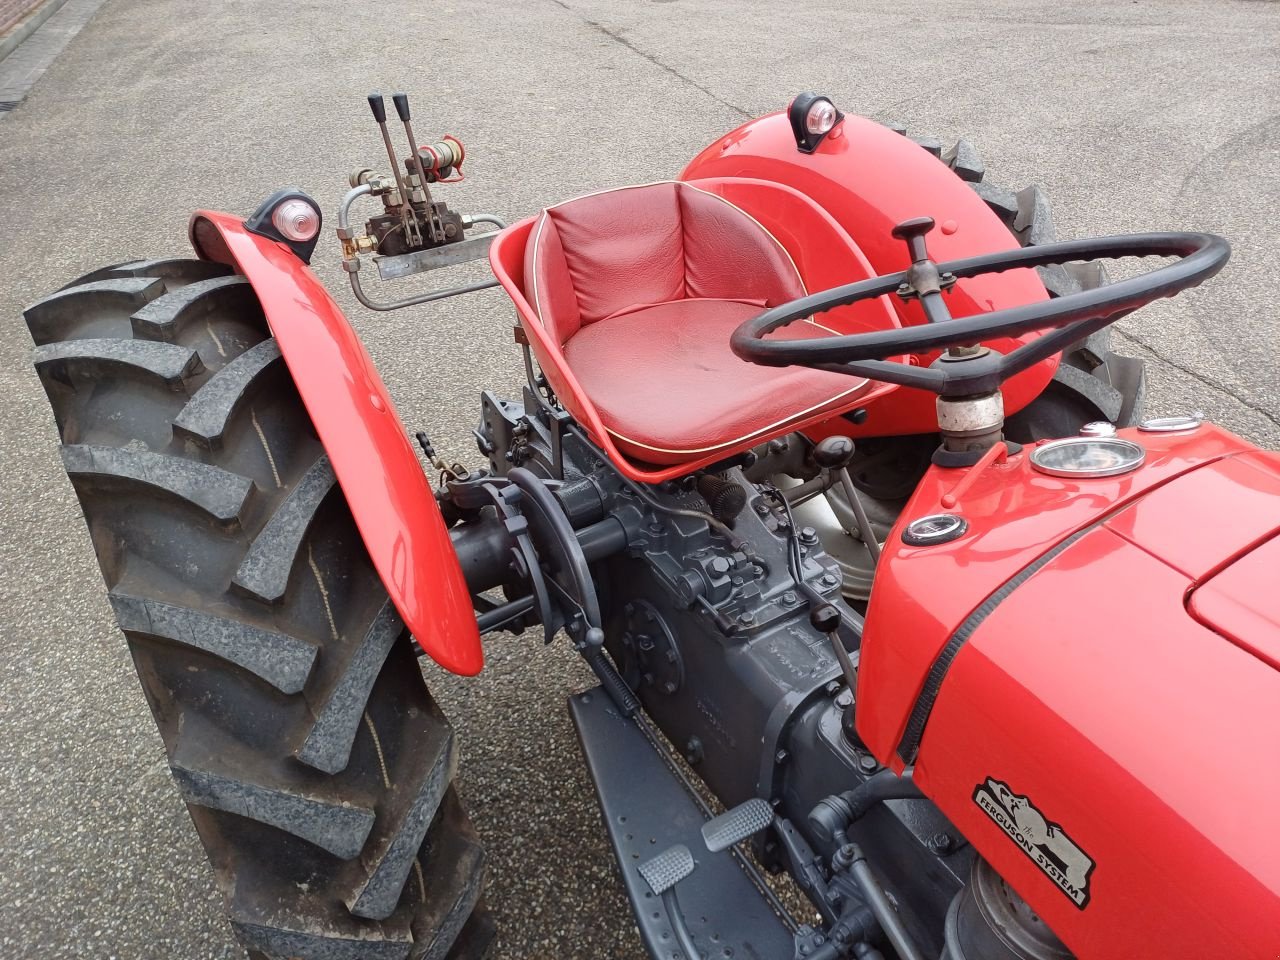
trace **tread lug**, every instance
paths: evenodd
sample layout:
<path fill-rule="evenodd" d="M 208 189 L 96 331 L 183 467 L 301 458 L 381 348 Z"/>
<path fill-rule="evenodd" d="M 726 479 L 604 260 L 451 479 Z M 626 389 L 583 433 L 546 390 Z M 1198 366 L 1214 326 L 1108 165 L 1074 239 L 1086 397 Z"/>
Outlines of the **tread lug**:
<path fill-rule="evenodd" d="M 172 775 L 185 802 L 241 816 L 275 827 L 307 841 L 342 859 L 351 859 L 359 855 L 374 824 L 375 814 L 372 809 L 338 801 L 315 793 L 282 788 L 246 778 L 245 772 L 261 765 L 261 759 L 192 713 L 183 717 L 178 743 L 170 762 Z"/>
<path fill-rule="evenodd" d="M 985 174 L 985 165 L 977 150 L 971 142 L 962 138 L 957 141 L 955 145 L 944 153 L 941 158 L 962 180 L 973 183 L 981 182 Z"/>
<path fill-rule="evenodd" d="M 101 312 L 132 312 L 161 296 L 165 290 L 164 281 L 154 278 L 117 278 L 93 281 L 60 290 L 27 307 L 22 313 L 35 343 L 41 345 L 66 338 L 67 334 L 88 310 L 90 301 Z"/>
<path fill-rule="evenodd" d="M 120 629 L 126 632 L 169 640 L 210 653 L 249 671 L 287 695 L 302 691 L 319 651 L 316 646 L 304 640 L 202 612 L 193 608 L 175 605 L 113 591 L 109 596 Z"/>
<path fill-rule="evenodd" d="M 1012 229 L 1012 225 L 1018 213 L 1019 207 L 1017 194 L 1010 190 L 984 181 L 970 184 L 974 190 L 1003 222 Z"/>
<path fill-rule="evenodd" d="M 240 275 L 226 275 L 197 281 L 186 285 L 150 301 L 131 315 L 131 322 L 134 335 L 142 339 L 173 341 L 187 324 L 207 317 L 215 310 L 260 311 L 259 303 L 249 282 Z"/>
<path fill-rule="evenodd" d="M 130 367 L 142 371 L 163 381 L 172 387 L 180 386 L 186 378 L 203 370 L 203 365 L 197 353 L 191 349 L 171 344 L 113 338 L 56 341 L 36 347 L 33 354 L 33 362 L 39 372 L 63 376 L 68 367 L 102 368 L 112 366 Z"/>
<path fill-rule="evenodd" d="M 317 712 L 316 720 L 295 756 L 305 764 L 331 774 L 337 773 L 346 767 L 357 730 L 375 681 L 392 646 L 403 635 L 404 625 L 389 599 L 377 615 L 351 660 Z"/>
<path fill-rule="evenodd" d="M 252 347 L 223 367 L 195 393 L 173 421 L 175 430 L 193 439 L 206 448 L 212 448 L 220 442 L 231 416 L 250 392 L 257 378 L 282 357 L 275 339 L 268 339 Z M 143 344 L 151 341 L 135 341 Z"/>
<path fill-rule="evenodd" d="M 222 522 L 237 521 L 253 486 L 249 479 L 214 466 L 173 456 L 149 452 L 139 452 L 108 446 L 78 445 L 63 445 L 62 450 L 63 464 L 68 474 L 74 477 L 108 477 L 134 481 L 165 492 L 190 503 Z"/>
<path fill-rule="evenodd" d="M 1055 242 L 1056 232 L 1050 210 L 1049 202 L 1043 190 L 1036 184 L 1017 192 L 1018 212 L 1012 228 L 1022 239 L 1024 245 L 1040 245 Z"/>
<path fill-rule="evenodd" d="M 345 901 L 352 914 L 374 920 L 384 919 L 393 912 L 400 897 L 407 877 L 424 838 L 452 780 L 458 762 L 452 730 L 441 723 L 430 730 L 431 742 L 420 744 L 421 752 L 430 758 L 429 767 L 419 782 L 416 796 L 389 830 L 377 825 L 364 860 L 367 876 Z"/>

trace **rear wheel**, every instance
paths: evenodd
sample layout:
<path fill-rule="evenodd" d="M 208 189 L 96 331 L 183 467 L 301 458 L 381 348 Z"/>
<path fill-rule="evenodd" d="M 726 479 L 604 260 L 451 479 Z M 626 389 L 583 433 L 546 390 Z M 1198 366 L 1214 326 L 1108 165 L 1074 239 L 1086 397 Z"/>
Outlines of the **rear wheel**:
<path fill-rule="evenodd" d="M 1145 396 L 1144 363 L 1111 351 L 1111 331 L 1109 327 L 1066 348 L 1053 378 L 1031 403 L 1005 420 L 1004 435 L 1018 443 L 1076 435 L 1084 424 L 1104 420 L 1119 426 L 1132 426 L 1140 420 Z M 900 510 L 928 466 L 937 436 L 871 438 L 860 442 L 850 472 L 880 537 L 888 534 Z M 933 137 L 910 137 L 972 187 L 1024 248 L 1058 240 L 1046 194 L 1035 184 L 1017 192 L 985 181 L 985 166 L 975 147 L 963 138 L 948 149 Z M 822 533 L 825 546 L 842 565 L 846 598 L 858 604 L 868 600 L 875 566 L 857 534 L 852 511 L 842 489 L 838 485 L 826 493 L 829 509 L 816 502 L 807 508 L 805 519 Z M 1094 288 L 1109 282 L 1104 265 L 1097 263 L 1039 268 L 1040 276 L 1052 298 Z M 887 124 L 890 128 L 907 135 L 904 126 Z"/>
<path fill-rule="evenodd" d="M 1106 420 L 1120 427 L 1135 425 L 1141 418 L 1145 389 L 1145 373 L 1142 361 L 1112 352 L 1110 327 L 1075 343 L 1063 352 L 1059 368 L 1043 392 L 1026 407 L 1006 419 L 1005 436 L 1017 442 L 1074 435 L 1087 422 Z M 985 166 L 975 147 L 963 138 L 947 151 L 934 137 L 911 138 L 936 156 L 972 187 L 1024 247 L 1052 243 L 1058 239 L 1047 195 L 1035 184 L 1016 192 L 985 180 Z M 1048 291 L 1054 297 L 1095 288 L 1108 282 L 1106 268 L 1099 263 L 1037 268 Z M 892 128 L 906 134 L 905 128 L 890 124 Z"/>
<path fill-rule="evenodd" d="M 172 774 L 206 848 L 236 934 L 253 956 L 320 960 L 481 957 L 493 933 L 482 899 L 485 857 L 452 783 L 458 755 L 451 728 L 425 687 L 407 631 L 373 569 L 327 459 L 247 281 L 216 264 L 175 260 L 127 263 L 95 272 L 29 308 L 25 316 L 36 345 L 34 361 L 59 423 L 63 460 L 83 508 L 114 612 L 126 639 L 169 758 Z"/>

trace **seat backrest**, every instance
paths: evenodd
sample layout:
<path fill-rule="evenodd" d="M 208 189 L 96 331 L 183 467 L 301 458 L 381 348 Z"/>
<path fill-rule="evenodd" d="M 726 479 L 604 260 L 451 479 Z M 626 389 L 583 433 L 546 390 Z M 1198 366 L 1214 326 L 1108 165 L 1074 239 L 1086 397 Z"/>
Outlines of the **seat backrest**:
<path fill-rule="evenodd" d="M 724 198 L 683 182 L 662 182 L 607 191 L 567 201 L 544 210 L 534 223 L 532 237 L 526 248 L 525 284 L 534 313 L 558 344 L 565 344 L 580 328 L 636 306 L 693 298 L 716 298 L 752 301 L 768 307 L 806 295 L 803 281 L 787 250 L 754 218 Z"/>

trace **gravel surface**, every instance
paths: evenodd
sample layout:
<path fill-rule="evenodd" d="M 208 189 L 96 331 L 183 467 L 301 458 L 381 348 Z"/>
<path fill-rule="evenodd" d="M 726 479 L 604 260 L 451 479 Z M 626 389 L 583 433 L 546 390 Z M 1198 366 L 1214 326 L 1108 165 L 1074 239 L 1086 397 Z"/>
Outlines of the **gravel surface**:
<path fill-rule="evenodd" d="M 1280 446 L 1279 314 L 1270 285 L 1280 272 L 1280 199 L 1275 172 L 1280 156 L 1280 5 L 1256 2 L 1079 2 L 1015 0 L 777 4 L 736 0 L 542 0 L 369 4 L 109 0 L 14 112 L 0 119 L 0 319 L 0 388 L 6 423 L 0 434 L 0 628 L 6 665 L 0 676 L 0 903 L 0 956 L 187 960 L 237 957 L 195 835 L 168 779 L 159 742 L 106 604 L 96 565 L 56 451 L 56 431 L 32 367 L 21 308 L 78 275 L 110 261 L 183 252 L 188 211 L 204 206 L 247 212 L 277 186 L 298 183 L 334 210 L 350 168 L 386 164 L 363 97 L 371 87 L 410 89 L 421 137 L 451 130 L 467 141 L 469 180 L 443 194 L 459 209 L 514 218 L 575 193 L 669 176 L 714 136 L 810 87 L 830 94 L 842 108 L 979 145 L 994 181 L 1016 187 L 1036 180 L 1048 188 L 1063 237 L 1169 227 L 1217 230 L 1236 245 L 1232 265 L 1209 286 L 1125 320 L 1118 343 L 1150 360 L 1150 408 L 1161 413 L 1198 409 L 1266 446 Z M 563 649 L 531 637 L 491 641 L 489 668 L 477 682 L 429 674 L 463 737 L 462 789 L 493 855 L 491 899 L 500 914 L 500 957 L 637 957 L 638 952 L 564 707 L 564 696 L 590 681 Z M 428 429 L 448 458 L 474 457 L 467 435 L 482 387 L 516 393 L 519 375 L 509 306 L 496 291 L 433 308 L 373 317 L 350 302 L 327 231 L 315 264 L 369 345 L 410 429 Z"/>

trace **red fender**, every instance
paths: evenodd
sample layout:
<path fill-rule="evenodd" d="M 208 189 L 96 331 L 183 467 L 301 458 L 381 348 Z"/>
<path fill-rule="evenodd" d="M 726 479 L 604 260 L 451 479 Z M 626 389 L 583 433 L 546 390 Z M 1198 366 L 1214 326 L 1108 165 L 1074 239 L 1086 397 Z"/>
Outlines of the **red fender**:
<path fill-rule="evenodd" d="M 846 115 L 810 155 L 799 152 L 785 111 L 750 121 L 716 141 L 692 160 L 680 175 L 681 180 L 722 177 L 762 179 L 792 187 L 815 201 L 848 233 L 878 275 L 904 270 L 910 265 L 906 244 L 891 237 L 891 229 L 902 220 L 928 215 L 939 225 L 928 237 L 930 256 L 940 262 L 1017 248 L 1017 242 L 979 195 L 950 169 L 912 141 L 866 118 Z M 1048 295 L 1034 270 L 1021 269 L 961 280 L 948 295 L 949 306 L 957 318 L 1043 300 Z M 859 425 L 842 419 L 831 424 L 853 437 L 935 432 L 937 428 L 934 394 L 901 387 L 875 404 L 867 404 L 869 417 Z M 1001 386 L 1007 415 L 1019 411 L 1043 391 L 1057 369 L 1056 355 L 1011 378 Z M 889 298 L 905 326 L 925 322 L 919 305 Z M 1014 339 L 998 338 L 987 343 L 1003 354 L 1038 336 L 1031 334 Z M 937 357 L 936 351 L 915 361 L 927 366 Z"/>
<path fill-rule="evenodd" d="M 443 668 L 457 674 L 474 675 L 483 667 L 483 652 L 468 588 L 432 491 L 386 389 L 356 333 L 319 280 L 284 244 L 248 232 L 241 218 L 218 212 L 196 211 L 188 231 L 198 256 L 232 266 L 252 284 L 293 380 L 327 454 L 372 561 L 393 603 L 426 653 Z"/>

